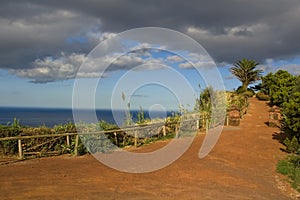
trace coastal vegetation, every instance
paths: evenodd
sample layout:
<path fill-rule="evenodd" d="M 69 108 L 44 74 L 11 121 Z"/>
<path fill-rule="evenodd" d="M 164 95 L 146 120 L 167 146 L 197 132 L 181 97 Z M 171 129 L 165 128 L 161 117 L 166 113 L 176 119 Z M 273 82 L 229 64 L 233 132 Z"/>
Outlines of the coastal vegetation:
<path fill-rule="evenodd" d="M 264 100 L 268 100 L 270 106 L 276 106 L 280 108 L 281 114 L 280 125 L 282 133 L 281 133 L 284 137 L 281 142 L 285 145 L 285 150 L 289 155 L 285 159 L 280 161 L 277 166 L 277 171 L 287 176 L 289 179 L 293 187 L 299 191 L 300 191 L 300 85 L 299 87 L 300 80 L 300 76 L 293 75 L 286 71 L 282 70 L 279 70 L 275 73 L 270 73 L 263 77 L 262 78 L 262 82 L 259 86 L 260 90 L 257 94 L 258 99 Z"/>
<path fill-rule="evenodd" d="M 134 145 L 135 141 L 134 135 L 128 133 L 133 131 L 124 131 L 116 125 L 102 120 L 97 123 L 91 124 L 82 123 L 76 125 L 72 123 L 63 124 L 52 127 L 41 126 L 39 127 L 32 127 L 22 126 L 20 122 L 15 119 L 13 123 L 5 125 L 0 125 L 0 138 L 24 136 L 48 136 L 46 137 L 42 137 L 26 139 L 22 140 L 22 145 L 23 151 L 29 155 L 30 151 L 34 155 L 45 156 L 50 152 L 57 154 L 66 154 L 64 153 L 74 154 L 74 147 L 76 143 L 76 134 L 73 134 L 67 137 L 65 136 L 57 136 L 57 134 L 74 133 L 79 133 L 80 135 L 76 150 L 78 155 L 89 153 L 104 152 L 111 150 L 117 146 L 121 148 Z M 179 115 L 175 115 L 166 118 L 156 130 L 156 134 L 150 135 L 152 137 L 144 137 L 139 140 L 138 146 L 160 140 L 174 137 L 174 133 L 176 129 L 180 119 Z M 18 142 L 15 138 L 11 140 L 0 141 L 0 156 L 12 156 L 18 154 Z M 142 119 L 139 117 L 137 123 L 138 126 L 146 125 L 150 123 L 150 119 Z M 164 134 L 160 127 L 165 126 L 166 128 Z M 134 128 L 134 126 L 129 126 L 126 128 Z M 103 132 L 102 134 L 98 134 L 98 132 Z M 87 135 L 83 135 L 86 133 L 90 133 Z M 151 132 L 151 129 L 146 131 Z M 144 115 L 140 113 L 139 116 Z M 89 134 L 94 132 L 96 134 Z"/>
<path fill-rule="evenodd" d="M 22 126 L 21 122 L 15 119 L 13 123 L 5 125 L 0 125 L 0 138 L 24 136 L 36 136 L 43 135 L 48 137 L 22 139 L 22 147 L 24 154 L 28 155 L 39 156 L 66 154 L 73 154 L 80 155 L 88 153 L 107 152 L 117 147 L 123 148 L 129 146 L 139 146 L 151 143 L 160 140 L 168 139 L 179 136 L 176 133 L 185 115 L 193 118 L 199 118 L 198 127 L 193 127 L 193 130 L 205 130 L 209 125 L 214 126 L 224 122 L 224 112 L 233 106 L 240 111 L 247 107 L 247 96 L 233 92 L 223 92 L 214 90 L 211 86 L 202 91 L 196 101 L 195 106 L 193 111 L 189 111 L 181 107 L 179 112 L 167 117 L 164 119 L 147 119 L 141 107 L 134 120 L 128 111 L 126 121 L 121 129 L 118 125 L 101 120 L 97 123 L 91 124 L 84 123 L 80 124 L 67 123 L 50 127 L 43 126 L 35 127 Z M 0 141 L 0 156 L 8 156 L 17 155 L 18 151 L 18 140 L 10 140 Z M 137 131 L 132 130 L 140 127 L 144 130 L 138 132 L 138 140 L 136 137 Z M 66 134 L 68 133 L 75 133 L 67 136 L 57 136 L 57 134 Z M 76 142 L 76 132 L 81 136 Z M 212 111 L 214 111 L 214 115 L 212 118 Z M 83 134 L 88 133 L 88 136 Z M 75 152 L 75 146 L 77 147 Z M 97 133 L 102 132 L 102 134 Z"/>

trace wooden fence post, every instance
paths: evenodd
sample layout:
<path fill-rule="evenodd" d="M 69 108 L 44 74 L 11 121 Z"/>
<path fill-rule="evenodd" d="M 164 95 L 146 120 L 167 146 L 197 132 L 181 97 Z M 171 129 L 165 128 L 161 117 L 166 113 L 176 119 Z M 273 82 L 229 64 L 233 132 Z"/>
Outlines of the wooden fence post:
<path fill-rule="evenodd" d="M 68 136 L 67 134 L 66 138 L 66 142 L 68 147 L 70 146 L 69 134 Z"/>
<path fill-rule="evenodd" d="M 138 140 L 137 135 L 137 131 L 134 131 L 134 146 L 137 147 L 137 138 Z"/>
<path fill-rule="evenodd" d="M 115 131 L 114 133 L 116 146 L 120 146 L 119 145 L 117 134 Z"/>
<path fill-rule="evenodd" d="M 206 135 L 208 133 L 209 125 L 209 121 L 207 117 L 205 125 L 206 127 Z"/>
<path fill-rule="evenodd" d="M 229 126 L 229 116 L 230 115 L 226 114 L 226 126 Z"/>
<path fill-rule="evenodd" d="M 79 136 L 77 133 L 75 140 L 74 154 L 76 156 L 78 156 L 78 146 L 79 140 Z"/>
<path fill-rule="evenodd" d="M 22 139 L 18 139 L 18 153 L 19 159 L 23 159 L 22 145 L 21 140 Z"/>
<path fill-rule="evenodd" d="M 166 126 L 164 124 L 162 130 L 163 128 L 163 136 L 166 136 Z"/>
<path fill-rule="evenodd" d="M 175 131 L 176 135 L 176 138 L 179 138 L 180 134 L 179 136 L 179 132 L 180 124 L 176 123 Z"/>

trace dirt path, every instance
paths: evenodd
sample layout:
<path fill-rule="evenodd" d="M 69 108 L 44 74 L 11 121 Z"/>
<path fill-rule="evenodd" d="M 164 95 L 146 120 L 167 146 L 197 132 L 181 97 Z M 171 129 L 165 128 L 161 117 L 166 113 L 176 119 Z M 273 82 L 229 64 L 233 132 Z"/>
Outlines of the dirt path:
<path fill-rule="evenodd" d="M 103 165 L 89 155 L 76 158 L 65 156 L 37 159 L 0 166 L 0 199 L 261 199 L 272 199 L 277 200 L 289 199 L 288 195 L 280 191 L 277 187 L 275 178 L 276 174 L 275 169 L 277 161 L 285 155 L 280 150 L 281 144 L 272 137 L 279 129 L 269 127 L 264 124 L 268 119 L 268 108 L 264 102 L 260 102 L 255 99 L 251 99 L 249 111 L 238 127 L 226 127 L 213 151 L 203 159 L 198 159 L 198 152 L 203 140 L 203 135 L 197 136 L 193 144 L 183 156 L 171 165 L 161 170 L 145 174 L 132 174 L 119 172 Z M 160 142 L 143 147 L 138 151 L 147 151 L 161 147 L 165 142 Z"/>

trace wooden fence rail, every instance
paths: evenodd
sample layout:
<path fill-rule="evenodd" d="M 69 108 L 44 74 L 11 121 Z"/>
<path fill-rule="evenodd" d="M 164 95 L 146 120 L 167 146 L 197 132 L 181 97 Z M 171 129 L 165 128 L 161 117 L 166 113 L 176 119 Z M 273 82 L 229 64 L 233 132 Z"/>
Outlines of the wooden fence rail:
<path fill-rule="evenodd" d="M 52 138 L 52 140 L 37 145 L 25 150 L 26 151 L 35 149 L 42 145 L 61 138 L 62 137 L 66 137 L 67 145 L 68 146 L 70 146 L 70 136 L 75 136 L 75 138 L 74 155 L 77 156 L 78 154 L 79 136 L 104 134 L 111 133 L 115 135 L 116 140 L 117 142 L 117 134 L 121 132 L 131 131 L 135 131 L 134 138 L 134 145 L 137 146 L 137 142 L 138 136 L 137 132 L 143 130 L 148 129 L 154 127 L 162 127 L 161 131 L 164 136 L 166 136 L 166 130 L 168 126 L 176 124 L 175 125 L 175 135 L 177 135 L 177 130 L 178 132 L 180 122 L 183 122 L 196 121 L 197 126 L 196 129 L 203 128 L 205 129 L 207 133 L 210 126 L 209 124 L 209 120 L 210 119 L 201 117 L 199 118 L 195 118 L 182 120 L 178 122 L 172 124 L 168 123 L 168 125 L 166 125 L 166 121 L 152 124 L 145 124 L 141 125 L 129 126 L 122 128 L 113 130 L 101 131 L 92 132 L 70 133 L 49 134 L 41 135 L 24 135 L 20 134 L 19 136 L 11 137 L 0 138 L 0 141 L 18 140 L 18 158 L 23 159 L 24 154 L 22 146 L 22 140 L 28 139 L 47 138 Z M 226 115 L 225 125 L 228 125 L 228 115 Z M 204 119 L 205 123 L 201 123 L 202 127 L 199 127 L 200 121 L 203 121 Z"/>

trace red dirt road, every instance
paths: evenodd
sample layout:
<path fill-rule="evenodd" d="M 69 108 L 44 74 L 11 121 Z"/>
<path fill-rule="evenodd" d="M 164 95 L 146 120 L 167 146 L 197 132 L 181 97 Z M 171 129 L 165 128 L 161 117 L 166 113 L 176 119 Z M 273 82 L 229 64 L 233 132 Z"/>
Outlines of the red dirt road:
<path fill-rule="evenodd" d="M 240 199 L 266 199 L 279 200 L 290 199 L 289 194 L 278 189 L 276 179 L 278 175 L 275 171 L 277 161 L 285 155 L 280 149 L 282 145 L 277 140 L 273 138 L 278 129 L 268 127 L 265 123 L 268 119 L 268 107 L 264 103 L 251 98 L 249 111 L 238 127 L 226 127 L 213 151 L 206 158 L 199 160 L 198 154 L 204 135 L 197 136 L 193 144 L 184 155 L 171 165 L 158 171 L 144 174 L 134 174 L 124 173 L 108 168 L 96 160 L 90 155 L 81 156 L 76 158 L 68 156 L 53 157 L 29 160 L 0 166 L 0 199 Z M 136 151 L 148 151 L 162 147 L 167 142 L 159 142 L 141 148 Z"/>

